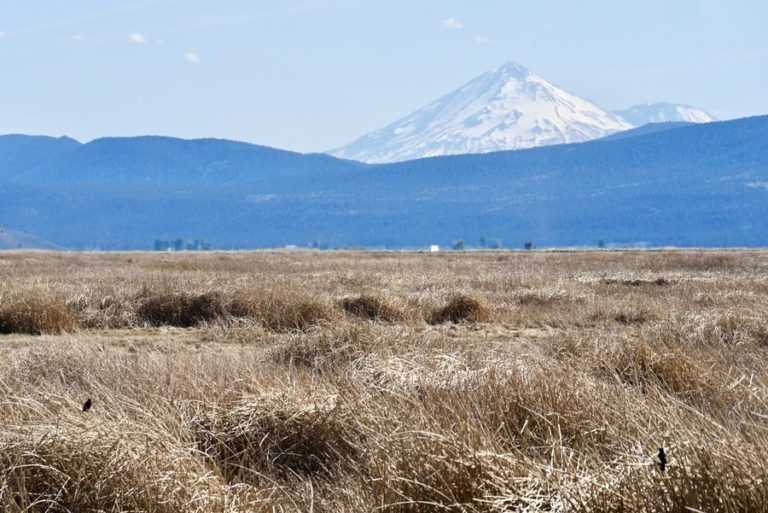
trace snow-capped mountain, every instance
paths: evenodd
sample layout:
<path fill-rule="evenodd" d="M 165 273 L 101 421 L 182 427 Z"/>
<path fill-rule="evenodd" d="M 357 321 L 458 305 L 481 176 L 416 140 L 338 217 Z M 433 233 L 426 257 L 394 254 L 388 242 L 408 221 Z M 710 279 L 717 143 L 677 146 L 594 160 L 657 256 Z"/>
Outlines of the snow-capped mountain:
<path fill-rule="evenodd" d="M 635 105 L 623 110 L 613 111 L 615 115 L 619 116 L 635 126 L 641 126 L 649 123 L 674 122 L 704 123 L 716 120 L 700 108 L 681 104 L 663 103 L 652 103 L 654 104 Z"/>
<path fill-rule="evenodd" d="M 336 157 L 373 163 L 392 162 L 434 156 L 519 149 L 556 144 L 587 141 L 632 128 L 632 123 L 584 99 L 567 92 L 551 84 L 519 64 L 509 63 L 473 79 L 464 86 L 382 129 L 364 136 L 348 145 L 328 152 Z"/>

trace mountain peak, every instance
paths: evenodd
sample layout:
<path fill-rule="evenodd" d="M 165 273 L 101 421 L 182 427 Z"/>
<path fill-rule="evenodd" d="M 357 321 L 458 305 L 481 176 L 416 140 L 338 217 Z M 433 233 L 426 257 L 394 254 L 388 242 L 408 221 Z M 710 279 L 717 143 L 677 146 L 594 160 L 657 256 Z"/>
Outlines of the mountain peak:
<path fill-rule="evenodd" d="M 698 123 L 703 123 L 715 121 L 713 117 L 703 110 L 697 107 L 682 104 L 666 103 L 647 103 L 649 104 L 635 105 L 623 110 L 614 111 L 614 113 L 636 126 L 640 126 L 651 123 L 681 122 Z"/>
<path fill-rule="evenodd" d="M 586 100 L 556 87 L 516 62 L 510 62 L 476 77 L 458 89 L 382 129 L 364 136 L 349 145 L 330 152 L 333 156 L 373 163 L 392 162 L 434 156 L 520 149 L 555 144 L 586 141 L 631 128 L 631 124 Z"/>
<path fill-rule="evenodd" d="M 514 61 L 509 61 L 504 64 L 493 70 L 491 73 L 501 76 L 508 77 L 512 77 L 517 78 L 524 79 L 531 73 L 529 69 L 522 65 Z"/>

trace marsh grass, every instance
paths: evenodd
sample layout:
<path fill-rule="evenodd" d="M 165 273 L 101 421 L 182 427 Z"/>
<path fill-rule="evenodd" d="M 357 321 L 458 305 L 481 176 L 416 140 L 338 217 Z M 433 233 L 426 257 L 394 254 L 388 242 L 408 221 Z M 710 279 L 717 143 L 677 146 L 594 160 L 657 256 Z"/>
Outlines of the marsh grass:
<path fill-rule="evenodd" d="M 468 322 L 473 323 L 490 320 L 490 310 L 482 300 L 460 293 L 452 296 L 445 305 L 434 310 L 429 317 L 428 322 L 432 324 Z"/>
<path fill-rule="evenodd" d="M 569 511 L 618 512 L 761 512 L 768 502 L 768 254 L 761 252 L 661 252 L 396 254 L 259 252 L 188 255 L 72 255 L 43 253 L 0 255 L 0 325 L 7 334 L 0 341 L 0 510 L 12 512 L 155 512 L 343 511 L 434 512 Z M 655 455 L 664 446 L 669 462 L 662 473 Z M 93 398 L 93 409 L 81 412 L 84 398 Z"/>
<path fill-rule="evenodd" d="M 409 309 L 408 305 L 401 301 L 395 301 L 377 296 L 363 295 L 342 298 L 338 302 L 339 306 L 347 313 L 360 318 L 365 319 L 394 323 L 395 322 L 417 322 L 418 318 L 415 312 Z"/>
<path fill-rule="evenodd" d="M 275 392 L 241 397 L 233 404 L 216 405 L 213 409 L 197 413 L 190 422 L 201 450 L 215 461 L 228 482 L 264 482 L 264 476 L 283 478 L 295 476 L 329 475 L 346 461 L 356 459 L 359 453 L 358 434 L 354 432 L 351 414 L 334 395 L 305 396 L 283 392 Z"/>
<path fill-rule="evenodd" d="M 57 334 L 75 331 L 77 321 L 73 311 L 69 307 L 58 295 L 46 290 L 32 289 L 0 296 L 0 334 L 10 334 L 14 333 L 35 335 L 48 334 Z"/>
<path fill-rule="evenodd" d="M 145 289 L 138 295 L 136 313 L 139 319 L 143 320 L 152 326 L 162 326 L 191 327 L 199 324 L 216 320 L 226 315 L 222 294 L 215 292 L 192 294 L 181 292 L 153 292 Z"/>
<path fill-rule="evenodd" d="M 5 511 L 140 511 L 175 512 L 190 508 L 194 510 L 215 509 L 223 505 L 223 482 L 205 468 L 205 463 L 175 441 L 154 438 L 157 434 L 134 433 L 127 425 L 105 423 L 83 418 L 70 420 L 65 425 L 29 425 L 15 432 L 0 431 L 0 503 Z"/>

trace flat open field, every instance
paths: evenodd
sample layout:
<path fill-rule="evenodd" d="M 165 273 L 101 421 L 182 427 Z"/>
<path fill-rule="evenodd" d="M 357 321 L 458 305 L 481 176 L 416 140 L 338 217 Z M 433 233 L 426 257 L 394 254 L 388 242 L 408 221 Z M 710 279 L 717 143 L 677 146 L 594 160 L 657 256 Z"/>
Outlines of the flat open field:
<path fill-rule="evenodd" d="M 278 252 L 186 254 L 94 254 L 0 253 L 0 509 L 5 512 L 56 512 L 441 511 L 742 512 L 765 511 L 768 504 L 768 252 L 414 253 Z M 662 470 L 658 449 L 663 448 L 667 461 Z"/>

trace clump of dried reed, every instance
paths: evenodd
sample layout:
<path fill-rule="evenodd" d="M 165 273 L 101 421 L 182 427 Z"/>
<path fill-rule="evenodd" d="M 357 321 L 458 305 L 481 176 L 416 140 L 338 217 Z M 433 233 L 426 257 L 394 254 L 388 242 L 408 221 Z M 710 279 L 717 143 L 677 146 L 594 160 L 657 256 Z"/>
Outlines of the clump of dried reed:
<path fill-rule="evenodd" d="M 166 292 L 162 291 L 152 292 L 144 290 L 138 299 L 137 312 L 138 317 L 152 326 L 166 326 L 189 327 L 218 319 L 226 315 L 223 294 L 215 292 L 208 292 L 199 294 L 180 292 Z"/>
<path fill-rule="evenodd" d="M 260 483 L 276 477 L 283 478 L 298 475 L 328 475 L 345 463 L 353 461 L 359 456 L 359 446 L 355 444 L 360 435 L 350 427 L 352 414 L 334 395 L 305 396 L 288 392 L 275 392 L 242 397 L 232 404 L 222 404 L 194 413 L 189 422 L 199 443 L 200 450 L 215 461 L 228 482 Z"/>
<path fill-rule="evenodd" d="M 490 309 L 480 300 L 464 294 L 454 294 L 444 306 L 433 311 L 429 317 L 428 322 L 432 324 L 468 322 L 472 323 L 486 321 L 490 319 Z"/>
<path fill-rule="evenodd" d="M 346 323 L 341 323 L 322 329 L 314 329 L 291 335 L 271 352 L 270 359 L 275 362 L 293 366 L 300 366 L 315 370 L 324 370 L 334 366 L 348 364 L 361 357 L 375 350 L 383 344 L 377 341 L 376 335 L 371 327 L 365 325 Z"/>
<path fill-rule="evenodd" d="M 394 302 L 390 299 L 385 299 L 379 296 L 367 295 L 362 295 L 342 298 L 338 302 L 339 306 L 348 313 L 356 317 L 370 320 L 388 322 L 392 323 L 397 322 L 411 322 L 415 321 L 416 315 L 402 302 Z"/>
<path fill-rule="evenodd" d="M 232 293 L 227 302 L 227 310 L 232 316 L 252 319 L 260 323 L 266 328 L 277 331 L 288 331 L 303 330 L 326 323 L 331 323 L 340 319 L 341 313 L 330 300 L 322 297 L 315 297 L 293 290 L 285 289 L 272 291 L 258 290 L 237 290 Z"/>
<path fill-rule="evenodd" d="M 205 467 L 204 462 L 172 440 L 159 438 L 163 434 L 134 432 L 124 426 L 85 419 L 69 419 L 59 425 L 4 426 L 0 434 L 0 503 L 4 511 L 47 511 L 54 512 L 141 511 L 158 513 L 200 510 L 213 511 L 222 509 L 224 504 L 224 484 Z"/>
<path fill-rule="evenodd" d="M 35 335 L 48 334 L 56 334 L 75 331 L 77 324 L 77 320 L 74 313 L 58 295 L 48 290 L 36 289 L 28 289 L 18 293 L 0 296 L 0 334 L 7 334 L 14 333 Z"/>

